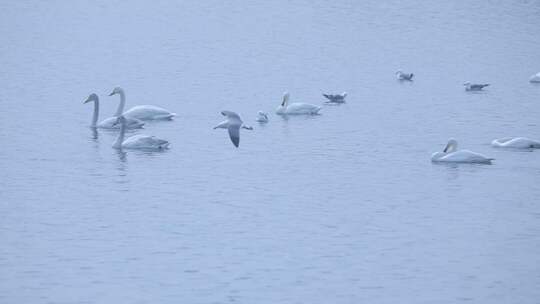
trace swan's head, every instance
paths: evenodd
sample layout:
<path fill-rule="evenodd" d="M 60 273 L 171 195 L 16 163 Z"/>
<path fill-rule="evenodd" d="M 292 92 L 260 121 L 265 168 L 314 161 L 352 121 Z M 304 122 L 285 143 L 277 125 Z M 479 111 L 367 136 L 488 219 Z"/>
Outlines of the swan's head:
<path fill-rule="evenodd" d="M 89 95 L 87 99 L 82 103 L 85 104 L 92 101 L 98 101 L 98 97 L 97 94 L 93 93 Z"/>
<path fill-rule="evenodd" d="M 115 87 L 111 93 L 110 92 L 109 96 L 112 96 L 116 94 L 120 94 L 123 93 L 123 89 L 120 87 Z"/>
<path fill-rule="evenodd" d="M 458 144 L 456 140 L 452 138 L 450 138 L 446 146 L 443 151 L 444 153 L 448 153 L 455 152 L 457 150 Z"/>
<path fill-rule="evenodd" d="M 288 102 L 290 96 L 289 92 L 284 92 L 283 96 L 283 100 L 282 101 L 281 106 L 286 106 Z"/>

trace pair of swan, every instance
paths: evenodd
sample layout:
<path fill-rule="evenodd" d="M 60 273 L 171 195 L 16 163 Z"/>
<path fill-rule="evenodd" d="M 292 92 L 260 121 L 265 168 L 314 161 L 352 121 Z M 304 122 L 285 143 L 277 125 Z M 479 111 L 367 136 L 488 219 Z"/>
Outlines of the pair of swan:
<path fill-rule="evenodd" d="M 433 153 L 431 158 L 432 162 L 470 163 L 477 163 L 490 164 L 493 158 L 489 158 L 481 154 L 466 150 L 457 150 L 458 144 L 455 139 L 450 139 L 442 152 L 437 152 Z M 496 139 L 491 142 L 493 147 L 502 148 L 525 149 L 533 149 L 535 148 L 540 149 L 540 141 L 530 139 L 523 137 L 506 137 L 504 138 Z"/>
<path fill-rule="evenodd" d="M 114 116 L 105 119 L 98 123 L 99 109 L 99 97 L 94 92 L 82 103 L 94 102 L 94 111 L 90 127 L 106 129 L 114 129 L 120 126 L 116 123 L 118 116 L 123 115 L 126 120 L 126 125 L 128 129 L 142 128 L 145 125 L 143 121 L 152 120 L 171 120 L 176 114 L 162 108 L 151 105 L 142 105 L 136 106 L 124 112 L 125 102 L 125 93 L 123 89 L 117 86 L 108 96 L 112 96 L 117 94 L 120 95 L 120 102 Z"/>

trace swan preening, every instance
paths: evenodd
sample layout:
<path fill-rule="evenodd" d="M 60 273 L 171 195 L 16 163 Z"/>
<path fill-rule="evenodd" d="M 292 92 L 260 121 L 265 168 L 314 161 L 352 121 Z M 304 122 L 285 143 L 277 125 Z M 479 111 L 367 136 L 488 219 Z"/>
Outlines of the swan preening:
<path fill-rule="evenodd" d="M 118 149 L 131 149 L 154 150 L 161 150 L 169 148 L 169 142 L 166 140 L 160 139 L 153 136 L 141 135 L 135 135 L 128 138 L 124 139 L 127 126 L 127 119 L 121 114 L 116 120 L 115 124 L 120 125 L 120 131 L 118 137 L 111 147 Z"/>
<path fill-rule="evenodd" d="M 454 139 L 450 139 L 442 152 L 437 152 L 433 153 L 431 158 L 432 162 L 462 163 L 474 163 L 491 164 L 491 161 L 495 159 L 489 158 L 481 154 L 466 150 L 457 150 L 458 142 Z"/>
<path fill-rule="evenodd" d="M 117 95 L 116 94 L 120 95 L 120 103 L 118 107 L 117 111 L 115 115 L 117 117 L 121 115 L 128 119 L 132 118 L 142 120 L 169 120 L 173 118 L 176 114 L 171 112 L 167 110 L 156 106 L 150 105 L 143 105 L 135 106 L 128 110 L 124 112 L 125 100 L 125 93 L 123 89 L 119 87 L 115 87 L 109 96 Z"/>
<path fill-rule="evenodd" d="M 413 73 L 405 73 L 400 70 L 399 69 L 396 73 L 396 78 L 399 80 L 406 80 L 411 81 L 414 75 Z"/>
<path fill-rule="evenodd" d="M 328 99 L 327 103 L 345 103 L 345 97 L 347 96 L 347 92 L 343 92 L 342 94 L 334 94 L 336 95 L 328 94 L 322 94 L 324 97 Z"/>
<path fill-rule="evenodd" d="M 262 111 L 258 111 L 258 115 L 257 116 L 256 121 L 262 123 L 267 123 L 269 121 L 267 113 L 266 113 Z"/>
<path fill-rule="evenodd" d="M 540 83 L 540 72 L 536 74 L 531 76 L 529 79 L 530 82 L 533 83 Z"/>
<path fill-rule="evenodd" d="M 237 147 L 239 146 L 240 138 L 240 128 L 251 130 L 254 128 L 247 126 L 246 127 L 240 117 L 237 113 L 230 111 L 223 111 L 220 113 L 228 118 L 213 128 L 215 129 L 220 128 L 227 129 L 231 140 L 233 144 Z"/>
<path fill-rule="evenodd" d="M 468 91 L 479 91 L 483 89 L 483 88 L 488 86 L 491 84 L 473 84 L 469 82 L 465 82 L 463 85 L 465 86 L 465 90 Z"/>
<path fill-rule="evenodd" d="M 317 114 L 321 110 L 320 106 L 304 103 L 288 103 L 290 96 L 288 92 L 284 92 L 282 103 L 281 103 L 276 110 L 276 114 L 283 115 L 312 115 Z"/>
<path fill-rule="evenodd" d="M 112 129 L 119 128 L 119 124 L 116 124 L 117 118 L 116 116 L 107 118 L 102 121 L 98 123 L 99 111 L 99 99 L 96 93 L 91 93 L 88 97 L 83 103 L 94 102 L 94 110 L 92 119 L 90 127 L 97 128 L 108 129 Z M 133 118 L 126 120 L 126 128 L 131 129 L 142 128 L 145 123 L 139 120 Z"/>
<path fill-rule="evenodd" d="M 493 143 L 491 143 L 493 147 L 504 148 L 525 149 L 529 149 L 540 148 L 540 141 L 534 140 L 528 138 L 522 137 L 506 137 L 504 138 L 496 139 L 491 142 Z"/>

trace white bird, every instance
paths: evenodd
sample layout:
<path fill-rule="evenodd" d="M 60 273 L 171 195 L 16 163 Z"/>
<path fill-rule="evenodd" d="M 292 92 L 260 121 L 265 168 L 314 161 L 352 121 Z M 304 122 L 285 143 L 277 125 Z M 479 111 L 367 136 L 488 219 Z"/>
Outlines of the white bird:
<path fill-rule="evenodd" d="M 473 152 L 466 150 L 461 150 L 457 151 L 457 141 L 451 138 L 442 152 L 437 152 L 433 153 L 431 158 L 432 162 L 438 162 L 461 163 L 476 163 L 491 164 L 491 161 L 495 159 L 489 158 L 481 154 Z"/>
<path fill-rule="evenodd" d="M 290 97 L 289 93 L 285 92 L 283 96 L 283 100 L 276 110 L 276 114 L 283 115 L 298 115 L 305 114 L 312 115 L 317 114 L 321 110 L 320 106 L 304 103 L 295 103 L 289 104 L 288 101 Z"/>
<path fill-rule="evenodd" d="M 396 78 L 399 80 L 405 80 L 412 81 L 412 79 L 414 75 L 413 73 L 405 73 L 400 70 L 399 69 L 396 73 Z"/>
<path fill-rule="evenodd" d="M 127 118 L 133 118 L 141 120 L 169 120 L 173 118 L 176 114 L 169 111 L 163 108 L 151 105 L 141 105 L 135 106 L 128 110 L 124 112 L 125 100 L 125 93 L 123 89 L 117 86 L 108 96 L 112 96 L 116 94 L 120 94 L 120 103 L 115 116 L 123 115 Z"/>
<path fill-rule="evenodd" d="M 531 76 L 529 80 L 532 83 L 540 83 L 540 72 L 536 74 Z"/>
<path fill-rule="evenodd" d="M 109 117 L 98 123 L 97 124 L 99 113 L 99 99 L 96 93 L 91 93 L 88 97 L 83 103 L 85 104 L 89 102 L 94 102 L 94 110 L 92 120 L 90 127 L 94 128 L 111 129 L 115 129 L 120 127 L 116 123 L 117 117 Z M 145 123 L 137 119 L 128 119 L 126 123 L 128 129 L 142 128 Z"/>
<path fill-rule="evenodd" d="M 347 96 L 347 92 L 343 92 L 342 94 L 334 94 L 336 95 L 328 94 L 322 94 L 324 97 L 328 99 L 327 103 L 345 103 L 345 97 Z"/>
<path fill-rule="evenodd" d="M 467 91 L 479 91 L 483 89 L 483 88 L 488 86 L 491 84 L 472 84 L 469 82 L 465 82 L 464 84 L 466 92 Z"/>
<path fill-rule="evenodd" d="M 121 114 L 117 119 L 116 124 L 120 124 L 120 131 L 118 137 L 111 147 L 118 149 L 131 149 L 154 150 L 163 150 L 169 148 L 169 142 L 166 140 L 160 139 L 153 136 L 143 135 L 135 135 L 128 138 L 124 139 L 125 135 L 127 119 Z"/>
<path fill-rule="evenodd" d="M 237 147 L 239 146 L 240 138 L 240 128 L 251 130 L 254 128 L 247 126 L 246 127 L 240 117 L 237 113 L 230 111 L 223 111 L 220 113 L 228 118 L 213 128 L 215 129 L 220 128 L 227 129 L 231 140 L 233 144 Z"/>
<path fill-rule="evenodd" d="M 527 149 L 540 148 L 540 141 L 534 140 L 528 138 L 522 137 L 506 137 L 504 138 L 496 139 L 491 142 L 492 146 L 495 147 L 504 148 Z"/>
<path fill-rule="evenodd" d="M 269 121 L 267 113 L 266 113 L 262 111 L 258 111 L 258 115 L 257 116 L 256 121 L 262 123 L 267 123 Z"/>

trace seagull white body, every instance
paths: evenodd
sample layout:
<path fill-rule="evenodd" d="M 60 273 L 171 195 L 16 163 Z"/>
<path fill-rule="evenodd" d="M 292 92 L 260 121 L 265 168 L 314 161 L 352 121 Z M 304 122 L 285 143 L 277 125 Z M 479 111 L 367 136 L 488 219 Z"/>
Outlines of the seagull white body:
<path fill-rule="evenodd" d="M 488 86 L 491 84 L 473 84 L 469 82 L 465 82 L 467 83 L 464 83 L 465 89 L 467 91 L 479 91 L 483 89 L 483 88 Z"/>
<path fill-rule="evenodd" d="M 237 113 L 230 111 L 223 111 L 220 113 L 228 118 L 213 128 L 215 129 L 220 128 L 227 129 L 231 140 L 235 147 L 238 147 L 240 142 L 240 128 L 251 130 L 254 128 L 247 126 L 246 127 L 240 117 Z"/>
<path fill-rule="evenodd" d="M 122 115 L 117 118 L 117 122 L 120 126 L 120 131 L 118 137 L 111 147 L 118 149 L 130 149 L 153 150 L 163 150 L 169 148 L 169 142 L 166 140 L 160 139 L 153 136 L 141 135 L 135 135 L 128 138 L 124 140 L 126 128 L 126 118 Z"/>
<path fill-rule="evenodd" d="M 120 127 L 116 122 L 118 117 L 109 117 L 98 123 L 99 109 L 99 99 L 97 94 L 93 93 L 82 103 L 94 102 L 94 109 L 92 121 L 90 126 L 94 128 L 109 129 L 117 129 Z M 137 119 L 131 119 L 127 119 L 126 124 L 127 129 L 131 129 L 142 128 L 145 123 Z"/>
<path fill-rule="evenodd" d="M 432 162 L 460 163 L 470 163 L 491 164 L 492 158 L 489 158 L 481 154 L 466 150 L 457 150 L 457 141 L 453 139 L 450 139 L 447 144 L 443 152 L 437 152 L 433 153 L 431 158 Z"/>
<path fill-rule="evenodd" d="M 536 149 L 540 148 L 540 141 L 534 140 L 528 138 L 522 137 L 504 137 L 506 138 L 495 139 L 491 143 L 493 147 L 503 148 L 526 149 L 532 149 L 536 148 Z"/>
<path fill-rule="evenodd" d="M 267 123 L 269 121 L 267 113 L 266 113 L 262 111 L 258 111 L 258 115 L 257 116 L 256 121 L 262 123 Z"/>
<path fill-rule="evenodd" d="M 346 91 L 341 94 L 334 94 L 336 95 L 328 94 L 322 94 L 324 97 L 328 99 L 327 103 L 345 103 L 345 98 L 347 95 Z"/>
<path fill-rule="evenodd" d="M 540 72 L 536 74 L 531 76 L 529 80 L 532 83 L 540 83 Z"/>
<path fill-rule="evenodd" d="M 283 115 L 313 115 L 317 114 L 321 110 L 320 106 L 304 103 L 295 103 L 289 104 L 288 101 L 290 97 L 289 92 L 285 92 L 283 98 L 283 100 L 276 110 L 276 114 Z"/>
<path fill-rule="evenodd" d="M 119 116 L 122 115 L 126 118 L 132 118 L 142 120 L 169 120 L 173 118 L 176 114 L 171 112 L 167 110 L 156 106 L 150 105 L 141 105 L 135 106 L 128 110 L 124 112 L 125 100 L 125 93 L 123 89 L 117 86 L 108 96 L 112 96 L 116 94 L 120 95 L 120 103 L 115 116 Z"/>
<path fill-rule="evenodd" d="M 411 81 L 414 75 L 413 73 L 405 73 L 400 70 L 399 69 L 396 73 L 396 78 L 399 80 L 407 80 Z"/>

